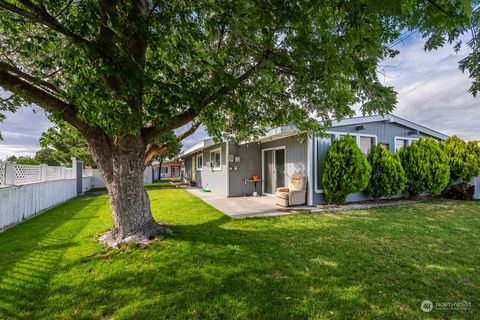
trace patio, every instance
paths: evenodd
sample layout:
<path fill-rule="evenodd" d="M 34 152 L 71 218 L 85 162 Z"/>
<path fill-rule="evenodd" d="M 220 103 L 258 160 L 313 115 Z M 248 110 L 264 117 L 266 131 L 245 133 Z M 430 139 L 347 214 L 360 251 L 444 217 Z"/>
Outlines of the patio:
<path fill-rule="evenodd" d="M 285 208 L 275 204 L 275 197 L 263 195 L 258 197 L 228 197 L 211 192 L 202 192 L 200 188 L 188 187 L 184 189 L 211 206 L 229 216 L 235 219 L 241 218 L 252 217 L 278 216 L 299 213 L 308 213 L 318 209 L 314 207 L 306 206 L 297 206 Z"/>

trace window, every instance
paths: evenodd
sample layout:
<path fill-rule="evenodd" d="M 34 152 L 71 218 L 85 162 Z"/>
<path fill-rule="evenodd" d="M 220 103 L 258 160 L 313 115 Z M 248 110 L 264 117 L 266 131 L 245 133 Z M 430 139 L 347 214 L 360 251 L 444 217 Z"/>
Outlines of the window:
<path fill-rule="evenodd" d="M 390 150 L 390 145 L 386 143 L 381 143 L 380 146 L 385 149 L 388 150 Z"/>
<path fill-rule="evenodd" d="M 161 173 L 163 174 L 167 174 L 168 172 L 168 167 L 161 167 Z"/>
<path fill-rule="evenodd" d="M 361 150 L 364 155 L 368 155 L 374 143 L 374 141 L 372 137 L 359 136 L 359 146 Z"/>
<path fill-rule="evenodd" d="M 202 170 L 203 168 L 203 154 L 200 154 L 196 156 L 196 169 L 198 170 Z"/>
<path fill-rule="evenodd" d="M 399 151 L 402 148 L 406 148 L 408 145 L 408 140 L 406 139 L 398 139 L 398 137 L 395 141 L 395 152 Z"/>
<path fill-rule="evenodd" d="M 210 165 L 213 170 L 221 170 L 221 148 L 218 148 L 211 151 L 210 152 Z"/>

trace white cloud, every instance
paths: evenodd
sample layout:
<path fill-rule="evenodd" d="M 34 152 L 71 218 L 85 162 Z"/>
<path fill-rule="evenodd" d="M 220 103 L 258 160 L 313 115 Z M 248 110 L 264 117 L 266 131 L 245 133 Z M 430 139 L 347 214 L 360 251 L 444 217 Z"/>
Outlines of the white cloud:
<path fill-rule="evenodd" d="M 47 129 L 52 125 L 46 116 L 44 111 L 37 107 L 29 107 L 27 108 L 22 108 L 15 113 L 5 112 L 6 119 L 0 123 L 0 131 L 4 139 L 3 141 L 0 141 L 0 159 L 3 159 L 10 155 L 23 156 L 33 156 L 40 148 L 38 141 L 41 133 Z"/>
<path fill-rule="evenodd" d="M 477 122 L 480 117 L 479 99 L 474 97 L 468 92 L 471 82 L 467 74 L 462 73 L 458 68 L 458 62 L 469 53 L 465 48 L 457 55 L 451 46 L 446 46 L 436 51 L 427 52 L 423 51 L 424 40 L 418 37 L 406 44 L 398 47 L 401 53 L 394 59 L 381 64 L 386 65 L 391 65 L 396 67 L 386 68 L 386 77 L 380 76 L 385 85 L 393 86 L 398 93 L 398 105 L 393 113 L 425 126 L 442 132 L 448 135 L 457 135 L 465 139 L 480 139 L 480 129 Z"/>

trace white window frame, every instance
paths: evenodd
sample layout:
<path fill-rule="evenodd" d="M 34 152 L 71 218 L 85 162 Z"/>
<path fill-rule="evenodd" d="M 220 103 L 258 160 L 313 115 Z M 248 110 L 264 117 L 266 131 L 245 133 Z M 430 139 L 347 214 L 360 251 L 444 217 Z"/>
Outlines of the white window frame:
<path fill-rule="evenodd" d="M 202 171 L 203 169 L 204 164 L 203 157 L 203 153 L 201 154 L 196 155 L 196 170 L 198 171 Z M 202 160 L 202 164 L 203 165 L 199 166 L 199 161 L 200 157 Z"/>
<path fill-rule="evenodd" d="M 357 145 L 360 149 L 360 137 L 368 137 L 373 138 L 374 142 L 373 141 L 372 147 L 378 144 L 378 138 L 377 136 L 372 134 L 356 133 L 345 132 L 329 131 L 325 131 L 326 134 L 329 134 L 334 136 L 334 140 L 338 140 L 342 135 L 349 135 L 352 137 L 354 137 Z M 318 184 L 318 164 L 316 160 L 315 162 L 315 173 L 314 175 L 315 181 L 314 187 L 315 185 L 315 193 L 324 193 L 324 189 L 319 189 L 317 188 Z M 317 147 L 318 141 L 316 140 L 322 137 L 315 136 L 314 143 L 314 151 L 315 159 L 318 155 L 318 151 Z"/>
<path fill-rule="evenodd" d="M 399 151 L 399 149 L 397 149 L 397 140 L 403 140 L 407 141 L 407 147 L 413 145 L 411 144 L 415 141 L 419 141 L 420 138 L 412 138 L 399 136 L 395 136 L 394 139 L 394 151 L 395 153 Z"/>
<path fill-rule="evenodd" d="M 284 145 L 285 146 L 272 147 L 264 149 L 261 150 L 261 162 L 262 168 L 261 172 L 262 174 L 261 178 L 262 182 L 262 193 L 265 195 L 270 196 L 274 196 L 277 189 L 273 190 L 272 189 L 272 193 L 264 193 L 265 187 L 265 181 L 264 179 L 265 175 L 264 164 L 265 156 L 264 158 L 265 151 L 269 151 L 284 150 L 284 157 L 285 162 L 284 175 L 284 182 L 286 187 L 288 185 L 287 181 L 288 177 L 287 170 L 287 158 L 286 160 L 287 155 L 286 146 Z M 276 178 L 276 172 L 273 177 L 275 188 L 278 188 Z M 276 161 L 275 156 L 276 158 L 275 151 L 273 157 L 273 162 L 275 163 Z"/>
<path fill-rule="evenodd" d="M 212 160 L 212 153 L 214 153 L 218 152 L 220 155 L 220 162 L 218 167 L 211 167 L 212 171 L 221 171 L 222 169 L 222 148 L 220 147 L 218 148 L 217 148 L 210 150 L 209 155 L 210 153 L 210 164 L 215 162 L 213 161 Z"/>

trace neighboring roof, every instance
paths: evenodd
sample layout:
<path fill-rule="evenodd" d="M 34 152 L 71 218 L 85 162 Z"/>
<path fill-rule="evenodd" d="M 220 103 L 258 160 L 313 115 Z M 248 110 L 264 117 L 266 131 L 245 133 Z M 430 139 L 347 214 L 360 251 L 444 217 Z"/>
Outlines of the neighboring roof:
<path fill-rule="evenodd" d="M 347 118 L 339 121 L 333 120 L 331 125 L 326 129 L 331 128 L 359 124 L 363 124 L 375 122 L 386 122 L 395 123 L 416 130 L 420 133 L 423 133 L 441 140 L 446 140 L 448 136 L 439 132 L 417 124 L 413 122 L 391 114 L 387 114 L 383 116 L 381 115 L 363 116 Z M 266 135 L 258 139 L 257 141 L 273 140 L 271 138 L 279 139 L 298 134 L 298 130 L 293 126 L 281 126 L 269 130 Z M 199 151 L 216 144 L 212 138 L 207 138 L 197 143 L 183 151 L 176 159 L 182 158 L 188 155 Z"/>

